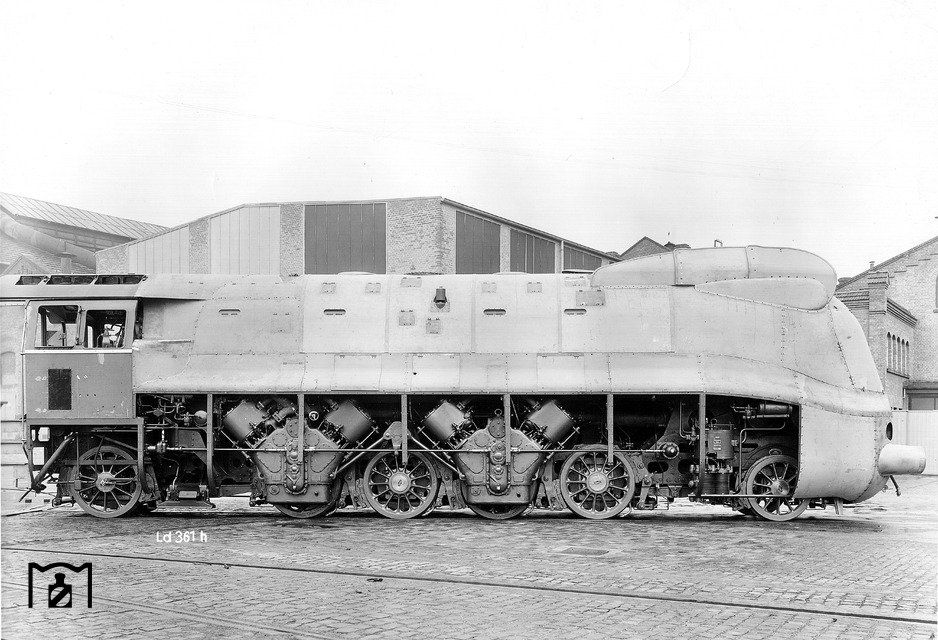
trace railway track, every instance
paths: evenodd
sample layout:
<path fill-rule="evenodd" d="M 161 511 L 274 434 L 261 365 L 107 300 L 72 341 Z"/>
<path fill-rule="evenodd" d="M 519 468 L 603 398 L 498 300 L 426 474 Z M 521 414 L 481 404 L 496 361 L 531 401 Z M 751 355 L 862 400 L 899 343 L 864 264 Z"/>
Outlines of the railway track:
<path fill-rule="evenodd" d="M 229 562 L 214 560 L 197 560 L 136 554 L 71 551 L 34 547 L 11 547 L 3 547 L 6 552 L 23 552 L 130 560 L 137 562 L 145 562 L 283 572 L 384 580 L 457 586 L 490 590 L 494 588 L 499 589 L 550 594 L 589 596 L 631 601 L 661 602 L 725 608 L 729 610 L 741 610 L 826 617 L 842 620 L 866 621 L 872 623 L 895 623 L 911 625 L 916 628 L 935 627 L 936 620 L 919 616 L 867 613 L 842 609 L 779 605 L 760 602 L 743 602 L 727 599 L 683 596 L 639 591 L 626 592 L 609 589 L 591 589 L 566 586 L 541 585 L 503 580 L 481 580 L 448 576 L 444 577 L 425 574 L 378 571 L 343 570 L 285 566 L 261 563 Z M 181 611 L 181 615 L 190 616 L 203 621 L 244 628 L 254 626 L 260 629 L 326 640 L 332 640 L 333 636 L 312 633 L 304 631 L 300 634 L 292 629 L 280 629 L 201 614 Z M 145 611 L 166 611 L 148 604 L 96 597 L 101 600 L 127 606 L 136 606 Z"/>

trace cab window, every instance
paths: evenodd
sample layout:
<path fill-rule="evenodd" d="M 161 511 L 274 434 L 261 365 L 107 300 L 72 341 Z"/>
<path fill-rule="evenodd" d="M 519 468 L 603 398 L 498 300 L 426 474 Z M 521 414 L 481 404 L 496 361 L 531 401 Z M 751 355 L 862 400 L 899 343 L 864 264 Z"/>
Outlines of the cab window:
<path fill-rule="evenodd" d="M 57 306 L 44 306 L 39 308 L 38 315 L 36 347 L 71 348 L 77 344 L 79 308 L 77 305 L 59 305 Z"/>
<path fill-rule="evenodd" d="M 87 348 L 119 348 L 124 346 L 126 320 L 127 312 L 123 310 L 102 310 L 95 309 L 85 311 L 85 332 L 83 345 Z"/>

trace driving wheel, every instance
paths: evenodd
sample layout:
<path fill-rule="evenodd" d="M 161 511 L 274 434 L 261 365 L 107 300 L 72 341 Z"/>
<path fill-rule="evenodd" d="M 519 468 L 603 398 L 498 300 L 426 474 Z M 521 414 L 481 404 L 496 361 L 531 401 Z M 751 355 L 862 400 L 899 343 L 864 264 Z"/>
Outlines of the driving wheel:
<path fill-rule="evenodd" d="M 618 515 L 628 507 L 634 495 L 635 487 L 635 474 L 629 461 L 622 453 L 616 453 L 609 459 L 607 450 L 603 448 L 576 452 L 565 461 L 560 473 L 560 488 L 563 499 L 570 510 L 582 517 L 592 519 L 604 519 Z"/>
<path fill-rule="evenodd" d="M 369 505 L 379 514 L 392 519 L 406 519 L 418 516 L 432 508 L 435 502 L 439 485 L 435 468 L 428 458 L 419 452 L 409 452 L 408 462 L 404 465 L 400 452 L 386 452 L 375 455 L 368 463 L 363 476 L 364 486 L 364 496 Z"/>

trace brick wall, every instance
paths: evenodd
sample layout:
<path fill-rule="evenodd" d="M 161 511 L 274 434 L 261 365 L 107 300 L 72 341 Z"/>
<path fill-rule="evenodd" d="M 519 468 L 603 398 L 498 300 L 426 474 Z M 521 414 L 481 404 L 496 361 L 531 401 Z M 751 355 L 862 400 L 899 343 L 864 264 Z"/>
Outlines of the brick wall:
<path fill-rule="evenodd" d="M 448 205 L 441 205 L 442 225 L 440 239 L 440 251 L 439 256 L 441 271 L 445 273 L 456 273 L 456 209 Z"/>
<path fill-rule="evenodd" d="M 96 252 L 95 257 L 95 273 L 112 274 L 127 273 L 129 269 L 128 248 L 127 244 L 112 247 Z"/>
<path fill-rule="evenodd" d="M 288 204 L 280 206 L 280 276 L 288 276 L 294 274 L 301 274 L 305 273 L 304 241 L 305 235 L 304 208 L 303 204 Z"/>
<path fill-rule="evenodd" d="M 511 269 L 510 251 L 511 243 L 511 238 L 510 227 L 504 225 L 500 225 L 500 271 L 505 272 L 509 272 Z"/>
<path fill-rule="evenodd" d="M 851 306 L 850 310 L 859 321 L 868 342 L 869 340 L 869 312 L 868 308 L 853 309 Z"/>
<path fill-rule="evenodd" d="M 441 198 L 416 199 L 389 201 L 387 207 L 387 273 L 431 272 L 438 273 L 448 272 L 452 273 L 455 269 L 455 216 L 451 227 L 445 223 Z M 450 237 L 446 229 L 452 229 Z"/>
<path fill-rule="evenodd" d="M 208 217 L 193 221 L 189 225 L 190 250 L 189 263 L 191 273 L 210 273 L 211 269 L 211 263 L 209 241 L 209 222 Z"/>
<path fill-rule="evenodd" d="M 936 297 L 936 280 L 938 280 L 938 240 L 910 254 L 896 269 L 891 271 L 891 280 L 889 290 L 890 297 L 910 311 L 918 321 L 910 339 L 912 350 L 912 378 L 916 380 L 931 381 L 938 381 L 938 301 Z"/>
<path fill-rule="evenodd" d="M 893 333 L 910 341 L 911 367 L 909 382 L 938 382 L 938 301 L 936 297 L 936 288 L 938 281 L 938 237 L 886 263 L 876 266 L 875 270 L 840 288 L 837 293 L 870 289 L 871 298 L 866 323 L 861 310 L 851 309 L 864 326 L 878 369 L 886 382 L 887 390 L 892 390 L 907 379 L 891 374 L 886 377 L 886 333 Z M 889 299 L 905 308 L 917 319 L 914 329 L 885 313 L 879 313 L 879 305 L 885 301 L 875 296 L 877 280 L 888 274 L 888 285 L 883 291 Z M 894 398 L 890 391 L 890 401 L 895 407 Z"/>
<path fill-rule="evenodd" d="M 884 273 L 879 274 L 872 274 L 869 279 L 868 334 L 867 339 L 881 380 L 886 384 L 886 377 L 887 343 L 886 339 L 887 311 L 887 294 L 888 276 Z"/>

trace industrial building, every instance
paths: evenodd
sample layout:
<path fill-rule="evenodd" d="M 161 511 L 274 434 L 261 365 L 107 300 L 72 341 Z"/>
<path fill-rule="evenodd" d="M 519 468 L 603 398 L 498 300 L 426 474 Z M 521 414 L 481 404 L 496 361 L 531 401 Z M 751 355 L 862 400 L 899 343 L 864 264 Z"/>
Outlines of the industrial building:
<path fill-rule="evenodd" d="M 78 208 L 0 192 L 0 274 L 13 273 L 95 273 L 95 251 L 154 235 L 167 230 L 164 226 L 102 214 Z"/>
<path fill-rule="evenodd" d="M 925 410 L 938 410 L 938 236 L 878 264 L 871 264 L 871 268 L 854 277 L 841 279 L 836 295 L 858 319 L 865 333 L 891 405 L 894 409 Z"/>
<path fill-rule="evenodd" d="M 229 273 L 252 274 L 329 274 L 352 271 L 380 273 L 488 273 L 505 272 L 552 273 L 570 269 L 591 270 L 619 260 L 618 254 L 600 251 L 439 196 L 414 198 L 331 202 L 321 201 L 249 204 L 212 214 L 148 238 L 97 252 L 98 273 Z"/>

